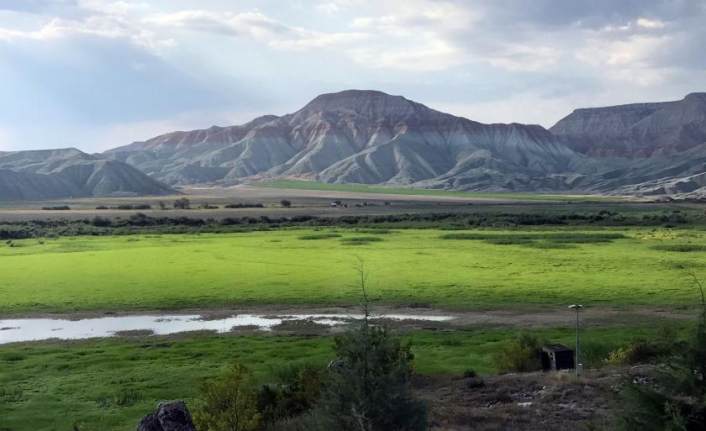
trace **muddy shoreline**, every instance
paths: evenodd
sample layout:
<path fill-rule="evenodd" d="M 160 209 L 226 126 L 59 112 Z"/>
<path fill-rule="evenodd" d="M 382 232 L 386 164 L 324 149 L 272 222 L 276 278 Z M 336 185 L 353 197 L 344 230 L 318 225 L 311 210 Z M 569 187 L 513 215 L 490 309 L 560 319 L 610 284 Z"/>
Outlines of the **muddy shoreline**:
<path fill-rule="evenodd" d="M 0 321 L 20 319 L 50 319 L 77 320 L 110 317 L 174 315 L 199 315 L 204 320 L 217 320 L 239 315 L 275 315 L 280 316 L 304 314 L 359 314 L 363 311 L 360 306 L 284 305 L 254 305 L 249 306 L 206 308 L 179 308 L 127 310 L 92 310 L 69 312 L 28 312 L 0 313 Z M 570 326 L 574 321 L 574 315 L 565 307 L 532 309 L 502 308 L 459 310 L 431 307 L 408 307 L 384 305 L 373 306 L 371 310 L 373 315 L 397 314 L 402 315 L 435 316 L 444 316 L 453 317 L 447 323 L 454 327 L 491 326 L 535 328 Z M 627 308 L 599 307 L 586 307 L 582 312 L 581 320 L 585 326 L 604 326 L 627 325 L 649 321 L 678 321 L 692 319 L 699 314 L 697 308 L 671 307 L 637 307 Z"/>

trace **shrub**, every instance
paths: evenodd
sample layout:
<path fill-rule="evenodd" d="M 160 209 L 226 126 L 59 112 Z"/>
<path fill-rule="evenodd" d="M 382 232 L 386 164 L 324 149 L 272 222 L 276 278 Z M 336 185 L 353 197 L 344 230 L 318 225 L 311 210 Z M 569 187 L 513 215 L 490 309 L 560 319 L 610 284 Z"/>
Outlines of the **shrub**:
<path fill-rule="evenodd" d="M 181 198 L 174 201 L 173 207 L 176 209 L 190 209 L 190 200 L 186 198 Z"/>
<path fill-rule="evenodd" d="M 42 210 L 51 211 L 60 211 L 69 210 L 71 209 L 69 206 L 65 205 L 61 206 L 48 206 L 42 207 Z"/>
<path fill-rule="evenodd" d="M 463 378 L 473 378 L 477 377 L 477 373 L 473 369 L 469 369 L 463 372 Z"/>
<path fill-rule="evenodd" d="M 267 425 L 282 421 L 290 420 L 310 411 L 319 399 L 326 383 L 325 373 L 322 369 L 309 365 L 288 365 L 278 370 L 276 374 L 277 378 L 277 383 L 263 385 L 258 392 L 257 399 L 258 410 L 261 414 L 263 424 Z"/>
<path fill-rule="evenodd" d="M 238 203 L 236 204 L 228 204 L 224 206 L 224 208 L 231 209 L 254 208 L 264 208 L 264 205 L 260 203 L 256 204 L 248 204 Z"/>
<path fill-rule="evenodd" d="M 485 387 L 485 382 L 483 379 L 475 377 L 476 378 L 472 378 L 468 379 L 467 386 L 470 389 L 477 389 Z"/>
<path fill-rule="evenodd" d="M 100 227 L 107 227 L 111 226 L 111 222 L 110 219 L 98 216 L 97 216 L 93 218 L 92 222 L 93 226 Z"/>
<path fill-rule="evenodd" d="M 292 204 L 291 201 L 284 199 L 280 201 L 280 203 L 283 207 L 287 208 L 291 207 Z"/>
<path fill-rule="evenodd" d="M 526 333 L 521 333 L 517 340 L 503 347 L 499 353 L 495 356 L 496 365 L 501 372 L 526 372 L 537 371 L 541 369 L 541 347 L 539 341 L 534 337 Z"/>
<path fill-rule="evenodd" d="M 315 234 L 303 235 L 298 238 L 301 240 L 322 240 L 324 239 L 339 238 L 343 236 L 341 234 L 333 233 L 317 233 L 319 234 Z"/>
<path fill-rule="evenodd" d="M 412 396 L 411 388 L 412 364 L 414 358 L 409 344 L 403 344 L 397 339 L 391 336 L 386 328 L 368 325 L 367 319 L 359 328 L 348 331 L 346 334 L 335 339 L 335 349 L 340 365 L 332 374 L 331 381 L 322 399 L 317 415 L 320 422 L 320 429 L 331 430 L 336 429 L 345 430 L 362 429 L 374 431 L 400 430 L 405 431 L 426 430 L 426 406 Z"/>
<path fill-rule="evenodd" d="M 204 384 L 201 389 L 201 404 L 194 413 L 194 421 L 199 431 L 255 431 L 259 429 L 261 419 L 257 409 L 257 398 L 255 380 L 249 369 L 242 365 L 238 364 L 227 371 L 220 377 Z"/>
<path fill-rule="evenodd" d="M 690 244 L 678 244 L 676 245 L 656 245 L 651 247 L 652 249 L 660 251 L 666 251 L 683 253 L 694 252 L 701 252 L 706 251 L 706 245 Z"/>
<path fill-rule="evenodd" d="M 351 238 L 345 238 L 341 240 L 341 243 L 345 245 L 363 245 L 376 242 L 380 242 L 385 241 L 381 238 L 377 237 L 353 237 Z"/>
<path fill-rule="evenodd" d="M 629 354 L 629 348 L 620 347 L 612 351 L 611 351 L 605 359 L 605 363 L 609 365 L 623 365 L 627 363 L 627 359 Z"/>

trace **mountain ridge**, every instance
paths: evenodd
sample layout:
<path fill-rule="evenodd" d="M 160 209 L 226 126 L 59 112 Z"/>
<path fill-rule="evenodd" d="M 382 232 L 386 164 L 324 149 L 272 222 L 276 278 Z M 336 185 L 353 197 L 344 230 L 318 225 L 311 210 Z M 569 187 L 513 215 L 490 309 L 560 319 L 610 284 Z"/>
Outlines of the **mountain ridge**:
<path fill-rule="evenodd" d="M 468 175 L 470 170 L 483 177 L 482 171 L 494 178 L 501 178 L 501 172 L 495 172 L 493 166 L 522 173 L 526 179 L 514 186 L 524 189 L 545 188 L 543 177 L 568 165 L 569 160 L 580 156 L 564 146 L 550 133 L 539 125 L 505 124 L 484 124 L 438 111 L 400 96 L 391 96 L 378 91 L 348 90 L 343 92 L 320 95 L 296 112 L 279 117 L 264 117 L 241 126 L 205 129 L 183 133 L 162 135 L 147 141 L 112 150 L 105 155 L 128 163 L 170 185 L 182 185 L 206 182 L 227 185 L 254 178 L 294 177 L 329 182 L 355 182 L 373 184 L 409 185 L 442 177 L 455 169 Z M 446 185 L 434 184 L 435 187 L 453 187 L 453 181 L 443 180 Z M 495 180 L 487 186 L 499 189 L 505 188 Z"/>
<path fill-rule="evenodd" d="M 0 200 L 36 200 L 81 197 L 100 197 L 150 195 L 162 195 L 175 193 L 175 191 L 153 179 L 136 169 L 124 163 L 87 154 L 73 148 L 68 149 L 9 152 L 0 153 Z"/>
<path fill-rule="evenodd" d="M 596 157 L 615 157 L 642 158 L 671 156 L 688 150 L 706 142 L 706 93 L 690 93 L 681 100 L 668 102 L 627 104 L 605 107 L 577 109 L 549 129 L 553 133 L 563 139 L 569 147 L 583 154 Z"/>

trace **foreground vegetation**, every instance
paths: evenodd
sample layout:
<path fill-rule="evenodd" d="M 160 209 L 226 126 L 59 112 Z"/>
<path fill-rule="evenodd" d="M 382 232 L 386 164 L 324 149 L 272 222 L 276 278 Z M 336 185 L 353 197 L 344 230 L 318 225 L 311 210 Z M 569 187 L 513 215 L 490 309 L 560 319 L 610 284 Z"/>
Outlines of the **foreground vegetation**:
<path fill-rule="evenodd" d="M 371 298 L 378 303 L 455 308 L 563 306 L 578 299 L 590 306 L 664 305 L 688 305 L 693 294 L 684 282 L 685 273 L 702 270 L 706 264 L 706 234 L 699 231 L 633 228 L 616 230 L 585 230 L 520 232 L 494 230 L 450 233 L 436 230 L 299 229 L 229 234 L 175 235 L 145 235 L 14 240 L 0 246 L 3 274 L 0 284 L 0 314 L 107 310 L 161 309 L 256 304 L 357 304 L 358 296 L 348 283 L 357 257 L 364 259 L 375 273 L 376 285 L 370 288 Z"/>
<path fill-rule="evenodd" d="M 140 418 L 162 400 L 183 399 L 190 405 L 195 405 L 199 386 L 206 379 L 216 376 L 236 363 L 242 363 L 250 368 L 259 382 L 270 381 L 282 366 L 297 364 L 310 364 L 322 368 L 334 357 L 333 340 L 328 337 L 307 338 L 291 336 L 237 336 L 197 333 L 170 337 L 125 338 L 63 342 L 26 343 L 0 346 L 0 430 L 20 431 L 67 430 L 75 423 L 83 431 L 132 429 Z M 416 372 L 428 375 L 460 375 L 471 369 L 482 375 L 497 372 L 495 355 L 509 342 L 518 337 L 515 329 L 475 329 L 452 332 L 422 331 L 403 335 L 403 341 L 411 340 Z M 610 352 L 638 338 L 649 338 L 656 330 L 654 326 L 618 328 L 596 328 L 584 331 L 582 352 L 587 366 L 601 366 Z M 531 332 L 540 340 L 571 344 L 573 339 L 572 328 L 557 328 Z M 678 333 L 683 334 L 686 328 L 682 327 Z"/>

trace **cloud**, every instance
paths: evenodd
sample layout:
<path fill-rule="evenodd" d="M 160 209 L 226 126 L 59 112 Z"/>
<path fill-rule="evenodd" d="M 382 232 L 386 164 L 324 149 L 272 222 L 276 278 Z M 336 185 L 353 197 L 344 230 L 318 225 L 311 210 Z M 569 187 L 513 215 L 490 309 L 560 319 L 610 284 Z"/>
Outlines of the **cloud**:
<path fill-rule="evenodd" d="M 662 22 L 658 20 L 651 20 L 644 18 L 639 18 L 636 22 L 638 26 L 648 28 L 664 28 L 665 24 Z"/>
<path fill-rule="evenodd" d="M 16 103 L 0 110 L 5 125 L 5 141 L 24 136 L 21 127 L 34 130 L 38 123 L 54 124 L 43 132 L 50 142 L 57 124 L 74 125 L 81 142 L 118 142 L 175 128 L 210 125 L 199 113 L 223 119 L 222 112 L 271 113 L 267 105 L 297 107 L 317 93 L 352 88 L 372 88 L 438 102 L 438 106 L 486 121 L 524 121 L 548 124 L 576 107 L 648 100 L 669 100 L 706 87 L 706 58 L 703 54 L 703 42 L 706 38 L 706 0 L 532 0 L 327 0 L 289 2 L 209 0 L 195 9 L 191 0 L 0 0 L 0 94 Z M 64 146 L 71 136 L 66 128 Z M 191 122 L 190 115 L 205 120 Z"/>
<path fill-rule="evenodd" d="M 126 39 L 137 45 L 153 50 L 175 46 L 176 42 L 172 38 L 160 37 L 150 30 L 127 19 L 123 15 L 132 8 L 122 4 L 124 2 L 106 3 L 91 0 L 79 2 L 80 8 L 102 12 L 75 19 L 69 19 L 56 17 L 52 18 L 37 30 L 0 28 L 0 40 L 12 41 L 17 40 L 24 40 L 45 41 L 63 38 L 74 35 L 85 35 L 111 39 Z M 111 10 L 114 13 L 106 13 Z"/>
<path fill-rule="evenodd" d="M 0 4 L 0 11 L 8 11 L 32 13 L 40 13 L 55 12 L 67 8 L 72 8 L 77 6 L 76 0 L 3 0 Z"/>
<path fill-rule="evenodd" d="M 320 12 L 330 15 L 334 14 L 340 11 L 340 7 L 337 3 L 331 2 L 329 3 L 322 3 L 315 6 L 315 9 Z"/>
<path fill-rule="evenodd" d="M 366 34 L 351 32 L 321 32 L 298 27 L 288 26 L 256 10 L 247 12 L 235 13 L 218 13 L 201 10 L 188 10 L 175 13 L 158 15 L 147 18 L 144 22 L 165 28 L 181 29 L 204 32 L 251 39 L 266 44 L 275 49 L 293 50 L 315 48 L 323 48 L 344 45 L 368 38 Z"/>

